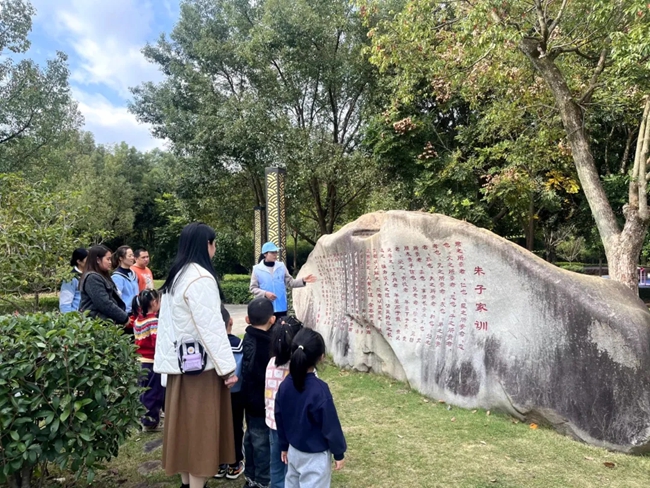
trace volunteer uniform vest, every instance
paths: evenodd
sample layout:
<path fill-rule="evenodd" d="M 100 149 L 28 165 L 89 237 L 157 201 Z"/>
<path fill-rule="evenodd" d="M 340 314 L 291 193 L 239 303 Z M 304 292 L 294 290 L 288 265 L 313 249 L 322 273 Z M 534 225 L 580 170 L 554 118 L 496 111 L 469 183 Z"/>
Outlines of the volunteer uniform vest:
<path fill-rule="evenodd" d="M 272 268 L 265 266 L 263 261 L 255 266 L 253 271 L 256 275 L 259 284 L 259 288 L 265 291 L 274 293 L 277 298 L 272 301 L 275 312 L 288 311 L 286 283 L 286 275 L 287 271 L 285 265 L 281 262 L 275 262 L 275 266 Z"/>

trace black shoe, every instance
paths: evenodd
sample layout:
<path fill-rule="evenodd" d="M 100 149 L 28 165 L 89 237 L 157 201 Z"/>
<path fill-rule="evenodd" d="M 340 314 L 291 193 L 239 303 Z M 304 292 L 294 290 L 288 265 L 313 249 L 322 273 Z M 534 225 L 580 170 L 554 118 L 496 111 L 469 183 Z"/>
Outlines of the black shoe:
<path fill-rule="evenodd" d="M 224 478 L 227 474 L 229 470 L 229 466 L 227 464 L 223 464 L 219 466 L 219 469 L 216 475 L 214 475 L 214 478 L 221 479 L 219 478 Z"/>
<path fill-rule="evenodd" d="M 238 462 L 235 466 L 227 466 L 227 471 L 226 478 L 232 480 L 234 480 L 238 478 L 243 474 L 245 469 L 245 465 L 243 461 Z"/>

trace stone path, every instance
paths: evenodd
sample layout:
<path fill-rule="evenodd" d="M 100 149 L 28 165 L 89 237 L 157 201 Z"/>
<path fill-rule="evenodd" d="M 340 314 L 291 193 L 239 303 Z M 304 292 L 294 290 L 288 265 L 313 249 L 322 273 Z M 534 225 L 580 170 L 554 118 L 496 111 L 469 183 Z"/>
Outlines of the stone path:
<path fill-rule="evenodd" d="M 245 321 L 245 317 L 247 316 L 247 305 L 237 305 L 225 304 L 226 308 L 229 312 L 234 321 L 233 328 L 233 334 L 239 336 L 243 336 L 245 332 L 247 325 Z"/>

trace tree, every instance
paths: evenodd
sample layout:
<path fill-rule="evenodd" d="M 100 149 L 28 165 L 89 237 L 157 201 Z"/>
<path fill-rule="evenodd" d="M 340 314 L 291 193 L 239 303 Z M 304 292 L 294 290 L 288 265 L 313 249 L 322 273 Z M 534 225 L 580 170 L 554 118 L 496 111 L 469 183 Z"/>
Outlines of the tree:
<path fill-rule="evenodd" d="M 265 204 L 263 172 L 267 166 L 286 166 L 290 175 L 289 198 L 299 200 L 307 218 L 312 220 L 318 234 L 331 233 L 351 205 L 369 191 L 368 161 L 357 150 L 366 107 L 371 103 L 374 70 L 360 54 L 367 40 L 356 9 L 347 0 L 291 1 L 287 0 L 241 1 L 187 0 L 182 6 L 180 19 L 169 39 L 163 36 L 156 45 L 144 49 L 146 57 L 160 66 L 168 78 L 158 85 L 146 84 L 133 89 L 134 101 L 130 108 L 141 121 L 152 124 L 154 135 L 167 138 L 179 155 L 189 156 L 190 171 L 199 179 L 211 183 L 235 177 L 251 189 L 254 199 L 251 206 Z M 312 241 L 312 236 L 301 228 L 303 237 Z"/>
<path fill-rule="evenodd" d="M 75 103 L 72 99 L 68 82 L 69 73 L 66 55 L 59 52 L 53 60 L 48 61 L 46 69 L 41 69 L 30 59 L 15 60 L 15 55 L 27 53 L 30 44 L 26 36 L 31 29 L 31 19 L 35 12 L 31 4 L 23 0 L 3 0 L 0 5 L 0 171 L 5 172 L 31 169 L 37 161 L 40 153 L 44 148 L 66 138 L 69 134 L 80 126 L 82 120 Z"/>
<path fill-rule="evenodd" d="M 384 70 L 397 69 L 402 86 L 395 89 L 396 99 L 407 99 L 415 94 L 413 79 L 427 78 L 428 82 L 423 91 L 444 98 L 459 92 L 473 109 L 486 105 L 494 115 L 502 104 L 520 99 L 524 116 L 533 116 L 526 126 L 534 130 L 562 129 L 564 138 L 557 142 L 558 150 L 568 152 L 599 231 L 608 260 L 610 276 L 636 290 L 636 265 L 648 224 L 647 197 L 645 178 L 648 147 L 647 103 L 639 134 L 634 166 L 630 172 L 628 201 L 623 210 L 625 222 L 621 228 L 601 181 L 593 151 L 594 120 L 608 120 L 603 114 L 625 112 L 625 122 L 640 115 L 641 98 L 647 90 L 648 61 L 650 54 L 647 39 L 649 12 L 646 3 L 633 0 L 585 0 L 569 1 L 535 0 L 529 2 L 480 0 L 476 2 L 446 2 L 431 0 L 413 0 L 405 3 L 404 9 L 388 20 L 380 21 L 373 42 L 373 60 Z M 377 6 L 384 2 L 370 2 L 363 6 L 365 17 L 371 19 L 381 13 Z"/>
<path fill-rule="evenodd" d="M 69 272 L 68 258 L 72 249 L 85 245 L 88 236 L 76 233 L 81 221 L 91 212 L 89 208 L 71 208 L 68 202 L 69 192 L 57 193 L 46 190 L 42 184 L 31 184 L 16 175 L 0 174 L 0 247 L 3 251 L 0 255 L 0 297 L 25 293 L 34 294 L 36 307 L 38 306 L 39 294 L 56 288 Z"/>

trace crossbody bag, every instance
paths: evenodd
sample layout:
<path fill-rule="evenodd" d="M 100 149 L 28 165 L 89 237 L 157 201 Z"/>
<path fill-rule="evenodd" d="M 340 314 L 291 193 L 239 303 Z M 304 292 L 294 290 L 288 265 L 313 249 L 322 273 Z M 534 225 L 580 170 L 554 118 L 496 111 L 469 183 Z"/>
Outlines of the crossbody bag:
<path fill-rule="evenodd" d="M 204 371 L 207 363 L 207 351 L 200 341 L 192 338 L 184 341 L 178 342 L 176 335 L 175 326 L 172 319 L 172 336 L 174 347 L 176 353 L 181 374 L 193 375 L 197 375 Z M 169 302 L 166 307 L 169 318 L 171 318 L 170 307 Z"/>

